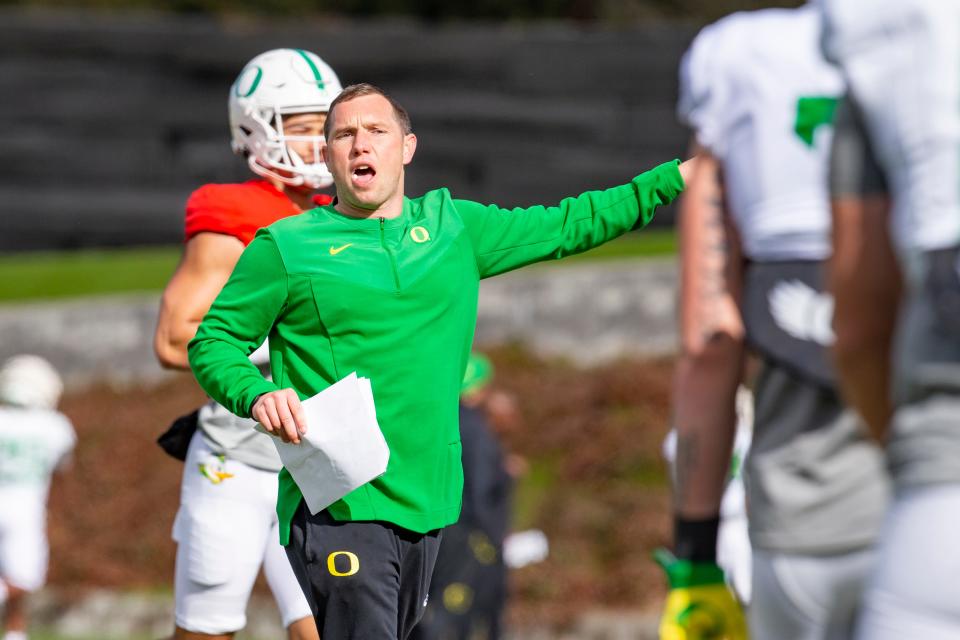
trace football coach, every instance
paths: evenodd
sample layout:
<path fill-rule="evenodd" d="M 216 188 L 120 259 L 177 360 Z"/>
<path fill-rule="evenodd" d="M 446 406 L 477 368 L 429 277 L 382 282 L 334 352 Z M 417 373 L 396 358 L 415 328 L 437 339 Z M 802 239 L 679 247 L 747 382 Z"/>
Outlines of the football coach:
<path fill-rule="evenodd" d="M 348 639 L 406 638 L 423 613 L 442 528 L 458 520 L 463 481 L 458 423 L 458 392 L 472 344 L 477 313 L 479 280 L 531 264 L 583 252 L 650 222 L 657 207 L 673 201 L 696 161 L 664 163 L 623 185 L 565 199 L 557 205 L 510 209 L 453 198 L 444 187 L 410 199 L 404 193 L 404 169 L 414 158 L 417 143 L 407 111 L 376 86 L 360 84 L 347 87 L 331 105 L 325 127 L 324 159 L 335 180 L 335 202 L 280 221 L 256 233 L 189 345 L 190 366 L 208 395 L 238 415 L 251 416 L 286 441 L 298 443 L 307 429 L 300 403 L 353 372 L 371 379 L 378 420 L 391 453 L 387 472 L 316 514 L 310 513 L 292 476 L 281 470 L 278 504 L 282 543 L 310 603 L 322 638 Z M 273 381 L 265 379 L 247 357 L 268 337 Z"/>

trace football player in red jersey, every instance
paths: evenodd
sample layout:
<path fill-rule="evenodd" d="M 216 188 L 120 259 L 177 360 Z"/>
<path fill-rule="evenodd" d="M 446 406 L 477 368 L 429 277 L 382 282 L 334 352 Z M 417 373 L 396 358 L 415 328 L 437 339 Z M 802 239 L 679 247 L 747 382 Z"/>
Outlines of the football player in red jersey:
<path fill-rule="evenodd" d="M 186 205 L 186 243 L 182 258 L 163 294 L 154 343 L 157 358 L 164 367 L 189 370 L 186 347 L 244 249 L 259 228 L 333 200 L 315 190 L 332 185 L 332 179 L 319 154 L 328 107 L 342 88 L 334 71 L 313 53 L 296 49 L 279 49 L 260 54 L 248 63 L 230 89 L 229 110 L 233 150 L 247 159 L 249 167 L 258 177 L 239 184 L 208 184 L 194 191 Z M 238 418 L 212 401 L 196 414 L 197 431 L 189 438 L 179 509 L 172 533 L 178 544 L 175 584 L 176 640 L 208 638 L 229 639 L 246 624 L 245 611 L 251 588 L 262 563 L 291 640 L 318 639 L 313 616 L 279 543 L 275 505 L 280 461 L 270 437 L 253 431 L 253 421 Z M 263 348 L 251 356 L 256 363 Z"/>

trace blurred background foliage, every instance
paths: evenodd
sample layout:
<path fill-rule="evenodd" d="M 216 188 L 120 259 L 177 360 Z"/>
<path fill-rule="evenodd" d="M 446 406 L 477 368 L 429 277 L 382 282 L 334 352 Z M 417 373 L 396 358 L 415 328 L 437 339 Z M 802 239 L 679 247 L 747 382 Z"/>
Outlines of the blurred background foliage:
<path fill-rule="evenodd" d="M 114 11 L 145 10 L 226 15 L 241 14 L 281 16 L 330 14 L 357 17 L 402 16 L 431 21 L 466 20 L 519 20 L 560 19 L 617 25 L 664 19 L 682 20 L 699 23 L 711 21 L 733 11 L 779 6 L 792 7 L 803 3 L 798 0 L 506 0 L 269 0 L 120 0 L 0 0 L 0 5 L 31 7 L 90 9 Z"/>

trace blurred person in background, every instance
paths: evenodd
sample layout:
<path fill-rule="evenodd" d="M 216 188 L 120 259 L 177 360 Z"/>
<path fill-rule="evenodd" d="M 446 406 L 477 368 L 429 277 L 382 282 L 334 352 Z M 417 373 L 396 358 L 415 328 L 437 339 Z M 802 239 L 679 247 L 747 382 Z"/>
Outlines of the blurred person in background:
<path fill-rule="evenodd" d="M 166 368 L 188 369 L 186 347 L 211 304 L 229 276 L 244 249 L 259 228 L 331 201 L 331 196 L 315 193 L 333 182 L 320 154 L 327 111 L 342 87 L 334 71 L 314 53 L 297 49 L 277 49 L 258 55 L 245 66 L 230 89 L 228 104 L 233 151 L 243 156 L 258 177 L 239 184 L 208 184 L 193 192 L 186 205 L 186 242 L 183 256 L 163 295 L 155 338 L 156 356 Z M 253 431 L 254 421 L 239 418 L 212 401 L 191 417 L 178 421 L 180 458 L 186 457 L 179 509 L 172 533 L 178 544 L 175 574 L 176 638 L 229 638 L 246 625 L 245 607 L 261 563 L 292 640 L 318 638 L 310 609 L 280 544 L 275 504 L 281 461 L 269 436 Z M 250 357 L 258 365 L 265 365 L 267 359 L 265 347 Z"/>
<path fill-rule="evenodd" d="M 28 623 L 27 606 L 28 595 L 44 585 L 48 559 L 48 546 L 46 532 L 46 504 L 53 472 L 65 468 L 76 442 L 75 432 L 69 420 L 56 410 L 63 388 L 62 381 L 54 368 L 44 359 L 31 355 L 20 355 L 7 360 L 0 369 L 0 591 L 5 592 L 6 603 L 0 593 L 0 602 L 3 606 L 3 640 L 26 640 Z"/>
<path fill-rule="evenodd" d="M 847 80 L 849 95 L 838 117 L 831 176 L 834 223 L 834 256 L 830 266 L 830 286 L 837 299 L 834 321 L 836 356 L 844 394 L 865 418 L 878 440 L 884 443 L 896 493 L 880 535 L 876 566 L 869 580 L 856 637 L 861 640 L 960 639 L 960 546 L 960 294 L 960 3 L 956 0 L 901 0 L 887 3 L 823 0 L 826 55 L 838 63 Z"/>
<path fill-rule="evenodd" d="M 674 410 L 678 440 L 674 498 L 676 560 L 665 563 L 671 587 L 661 624 L 662 639 L 745 638 L 743 619 L 716 563 L 718 518 L 736 422 L 736 391 L 744 376 L 747 346 L 760 357 L 760 369 L 755 381 L 754 432 L 744 471 L 752 552 L 752 597 L 748 611 L 749 636 L 756 640 L 837 640 L 850 638 L 888 497 L 888 484 L 882 455 L 855 412 L 842 404 L 829 354 L 833 300 L 824 290 L 825 262 L 830 254 L 830 213 L 827 178 L 832 112 L 844 87 L 840 75 L 823 58 L 820 48 L 822 25 L 819 10 L 811 4 L 795 9 L 773 9 L 732 15 L 701 31 L 682 61 L 679 115 L 691 128 L 703 155 L 681 204 L 681 353 L 675 373 Z"/>
<path fill-rule="evenodd" d="M 463 482 L 457 402 L 476 326 L 479 280 L 528 265 L 585 251 L 650 221 L 657 207 L 673 201 L 696 161 L 664 163 L 623 185 L 564 199 L 559 205 L 509 209 L 454 198 L 442 187 L 411 200 L 404 195 L 405 168 L 413 159 L 418 141 L 406 110 L 373 85 L 361 84 L 345 88 L 329 109 L 324 154 L 338 191 L 334 204 L 262 229 L 247 249 L 189 345 L 190 363 L 201 386 L 236 414 L 255 417 L 270 432 L 296 444 L 307 430 L 300 401 L 324 390 L 352 371 L 371 380 L 378 422 L 391 453 L 387 472 L 324 509 L 311 514 L 297 485 L 285 469 L 280 475 L 281 538 L 310 601 L 322 638 L 407 638 L 423 614 L 443 528 L 457 521 L 461 506 Z M 247 357 L 269 335 L 274 381 L 265 379 Z"/>
<path fill-rule="evenodd" d="M 460 414 L 460 430 L 464 479 L 462 508 L 459 520 L 444 530 L 430 588 L 428 604 L 422 620 L 414 629 L 411 640 L 495 640 L 501 637 L 502 617 L 507 597 L 507 571 L 503 551 L 511 516 L 511 495 L 514 479 L 507 456 L 497 437 L 498 431 L 514 427 L 518 417 L 513 397 L 491 386 L 494 370 L 492 363 L 482 354 L 472 353 L 468 362 L 461 390 Z"/>

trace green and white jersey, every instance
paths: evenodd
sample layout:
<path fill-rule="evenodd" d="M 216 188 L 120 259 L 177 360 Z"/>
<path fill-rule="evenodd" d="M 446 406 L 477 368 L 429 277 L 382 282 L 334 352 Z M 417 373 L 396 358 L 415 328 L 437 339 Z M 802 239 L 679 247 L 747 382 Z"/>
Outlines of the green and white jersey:
<path fill-rule="evenodd" d="M 697 141 L 723 163 L 725 197 L 738 229 L 746 256 L 752 260 L 823 260 L 830 254 L 830 216 L 827 169 L 832 133 L 831 119 L 844 85 L 838 72 L 826 62 L 820 50 L 821 18 L 815 7 L 805 6 L 798 9 L 773 9 L 735 13 L 701 30 L 681 60 L 678 117 L 692 129 Z"/>
<path fill-rule="evenodd" d="M 55 411 L 9 407 L 0 407 L 0 505 L 34 503 L 42 506 L 46 501 L 52 473 L 60 462 L 74 448 L 76 437 L 72 425 L 64 415 Z"/>
<path fill-rule="evenodd" d="M 333 504 L 328 511 L 338 520 L 384 520 L 421 533 L 455 523 L 460 512 L 463 477 L 458 419 L 459 390 L 471 347 L 477 316 L 479 280 L 536 262 L 583 252 L 650 220 L 657 206 L 671 202 L 684 186 L 675 161 L 637 176 L 628 184 L 563 200 L 559 205 L 510 210 L 452 198 L 446 188 L 432 191 L 417 199 L 404 199 L 402 214 L 394 219 L 356 219 L 343 216 L 330 206 L 318 208 L 263 228 L 246 250 L 188 347 L 191 365 L 199 382 L 211 397 L 239 415 L 247 416 L 258 394 L 293 387 L 301 398 L 311 397 L 352 372 L 371 380 L 378 420 L 391 453 L 386 473 Z M 283 544 L 288 540 L 290 519 L 300 502 L 302 493 L 286 471 L 281 471 L 278 510 Z M 273 382 L 265 379 L 246 357 L 268 336 Z"/>

